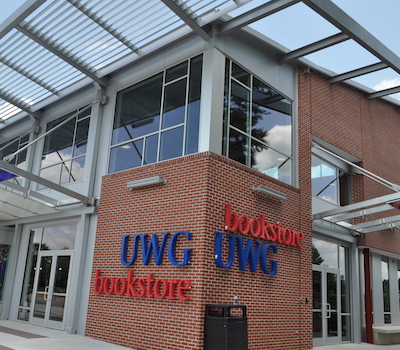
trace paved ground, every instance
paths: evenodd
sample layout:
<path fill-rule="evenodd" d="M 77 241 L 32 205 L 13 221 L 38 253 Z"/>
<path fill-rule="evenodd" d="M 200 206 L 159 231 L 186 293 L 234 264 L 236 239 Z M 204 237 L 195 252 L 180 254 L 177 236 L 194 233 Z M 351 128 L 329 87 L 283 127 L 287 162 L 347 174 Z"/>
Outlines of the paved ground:
<path fill-rule="evenodd" d="M 64 332 L 31 325 L 26 323 L 6 321 L 0 321 L 0 350 L 91 350 L 132 350 L 132 349 L 115 345 L 105 342 L 103 342 L 79 335 L 69 335 Z M 344 344 L 331 346 L 317 347 L 313 350 L 400 350 L 400 345 L 374 345 L 364 343 L 360 344 Z"/>
<path fill-rule="evenodd" d="M 69 335 L 64 332 L 31 325 L 26 323 L 6 321 L 0 321 L 0 350 L 82 350 L 131 350 L 131 349 L 99 341 L 80 335 Z"/>

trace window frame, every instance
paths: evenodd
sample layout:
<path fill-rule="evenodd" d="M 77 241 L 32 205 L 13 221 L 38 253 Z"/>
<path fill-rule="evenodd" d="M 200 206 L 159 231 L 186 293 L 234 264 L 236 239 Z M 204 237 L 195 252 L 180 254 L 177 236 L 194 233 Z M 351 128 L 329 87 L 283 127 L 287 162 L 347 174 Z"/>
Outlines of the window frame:
<path fill-rule="evenodd" d="M 200 53 L 173 64 L 138 80 L 137 81 L 115 91 L 115 96 L 113 112 L 114 112 L 111 124 L 111 128 L 110 143 L 108 149 L 107 174 L 116 173 L 122 171 L 181 157 L 198 152 L 199 148 L 201 105 L 202 94 L 201 93 L 203 74 L 204 54 Z M 134 89 L 136 85 L 146 82 L 160 74 L 162 75 L 162 80 L 160 101 L 158 129 L 147 133 L 143 133 L 130 139 L 113 143 L 113 138 L 117 109 L 121 108 L 118 104 L 118 95 L 125 90 Z M 183 121 L 172 125 L 163 126 L 164 116 L 168 111 L 164 110 L 166 105 L 166 90 L 171 86 L 185 80 L 184 112 Z M 118 157 L 112 160 L 112 152 L 130 143 L 136 142 L 140 143 L 141 148 L 139 158 L 141 158 L 140 165 L 130 166 L 121 170 L 115 165 L 112 166 L 112 162 L 118 163 Z M 162 157 L 162 146 L 163 138 L 168 133 L 183 127 L 182 136 L 182 146 L 180 150 L 180 155 L 169 157 Z M 146 163 L 145 159 L 147 150 L 146 145 L 149 138 L 157 136 L 155 161 Z M 197 82 L 199 87 L 198 99 L 194 100 L 198 105 L 197 115 L 190 117 L 191 99 L 192 88 Z M 194 146 L 189 143 L 190 132 L 189 128 L 191 127 L 190 118 L 195 120 L 197 133 L 196 150 L 193 150 Z M 186 73 L 172 79 L 168 79 L 168 71 L 172 72 L 172 68 L 176 68 L 185 63 L 187 64 Z M 192 67 L 199 67 L 199 75 L 193 75 Z M 194 79 L 192 83 L 192 77 L 199 78 L 198 82 Z"/>
<path fill-rule="evenodd" d="M 295 115 L 296 113 L 296 106 L 295 101 L 291 99 L 266 82 L 261 78 L 230 58 L 226 56 L 225 61 L 224 94 L 222 149 L 222 155 L 226 157 L 237 161 L 242 164 L 258 171 L 277 180 L 293 186 L 297 184 L 296 174 L 297 164 L 296 160 L 297 130 Z M 290 124 L 284 124 L 283 126 L 290 125 L 290 148 L 289 153 L 285 153 L 285 151 L 277 149 L 275 145 L 270 145 L 259 138 L 253 135 L 254 126 L 252 125 L 253 111 L 254 105 L 258 105 L 253 97 L 254 91 L 254 82 L 256 80 L 269 89 L 283 100 L 287 101 L 290 108 L 290 115 L 279 110 L 278 112 L 287 115 L 290 119 Z M 248 90 L 249 97 L 248 102 L 248 110 L 246 121 L 246 129 L 245 131 L 233 125 L 231 121 L 232 87 L 233 83 Z M 253 150 L 257 143 L 264 147 L 266 151 L 271 151 L 281 156 L 277 159 L 282 162 L 277 167 L 273 167 L 262 171 L 256 168 L 256 164 L 252 164 Z M 246 137 L 246 152 L 244 152 L 245 161 L 239 161 L 230 157 L 230 135 L 232 131 L 238 133 Z M 272 169 L 279 169 L 288 162 L 290 167 L 289 174 L 290 177 L 288 181 L 278 175 L 272 174 Z M 234 65 L 238 67 L 248 74 L 249 78 L 247 83 L 235 77 L 233 69 Z M 276 124 L 266 132 L 271 131 L 274 127 L 280 124 Z M 269 106 L 264 108 L 272 109 Z"/>

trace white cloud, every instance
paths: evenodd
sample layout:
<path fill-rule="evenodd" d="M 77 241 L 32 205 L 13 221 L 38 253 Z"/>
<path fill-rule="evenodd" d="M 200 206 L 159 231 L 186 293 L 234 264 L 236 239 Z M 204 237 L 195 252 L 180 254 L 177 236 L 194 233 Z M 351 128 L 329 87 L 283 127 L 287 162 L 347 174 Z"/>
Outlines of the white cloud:
<path fill-rule="evenodd" d="M 385 79 L 372 88 L 378 91 L 379 91 L 395 87 L 400 86 L 400 78 L 396 78 L 392 79 L 388 79 L 390 80 Z M 400 93 L 397 93 L 390 96 L 398 99 L 400 99 Z"/>

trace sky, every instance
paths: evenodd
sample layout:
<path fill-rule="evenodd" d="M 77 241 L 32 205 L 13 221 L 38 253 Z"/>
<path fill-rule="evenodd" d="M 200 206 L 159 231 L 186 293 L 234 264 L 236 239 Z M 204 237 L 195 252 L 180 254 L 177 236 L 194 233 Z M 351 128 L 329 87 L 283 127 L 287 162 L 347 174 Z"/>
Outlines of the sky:
<path fill-rule="evenodd" d="M 286 9 L 250 25 L 255 29 L 286 47 L 293 50 L 339 32 L 337 29 L 301 2 Z M 384 0 L 380 1 L 374 0 L 331 0 L 341 8 L 379 40 L 400 57 L 400 22 L 398 18 L 400 11 L 400 0 Z M 353 41 L 348 41 L 305 57 L 311 61 L 336 73 L 342 73 L 374 63 L 379 61 Z M 390 69 L 385 69 L 355 79 L 353 80 L 376 90 L 380 90 L 400 85 L 400 75 Z M 2 10 L 0 12 L 0 24 L 20 6 L 26 1 L 24 0 L 0 0 Z M 242 9 L 252 8 L 260 5 L 269 0 L 253 0 Z M 400 99 L 400 93 L 390 96 Z"/>

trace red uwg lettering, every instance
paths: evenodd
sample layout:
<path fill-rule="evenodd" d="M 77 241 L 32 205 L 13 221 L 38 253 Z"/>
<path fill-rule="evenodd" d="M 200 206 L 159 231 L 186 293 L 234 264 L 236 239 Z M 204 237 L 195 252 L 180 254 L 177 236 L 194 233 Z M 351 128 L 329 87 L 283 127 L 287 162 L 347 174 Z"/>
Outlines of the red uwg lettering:
<path fill-rule="evenodd" d="M 304 234 L 292 229 L 281 227 L 281 223 L 272 224 L 265 221 L 265 216 L 262 214 L 259 215 L 260 219 L 255 219 L 257 218 L 249 219 L 246 215 L 238 216 L 235 212 L 231 211 L 231 204 L 225 204 L 226 207 L 225 212 L 225 229 L 232 232 L 236 231 L 244 235 L 248 234 L 254 237 L 266 239 L 278 243 L 294 246 L 301 248 L 303 247 L 302 241 L 304 238 Z"/>
<path fill-rule="evenodd" d="M 128 271 L 128 278 L 123 278 L 101 277 L 101 270 L 96 270 L 96 274 L 94 288 L 94 293 L 99 294 L 104 293 L 110 295 L 129 296 L 138 297 L 143 297 L 174 300 L 179 299 L 185 301 L 191 298 L 183 293 L 191 289 L 191 284 L 189 280 L 183 279 L 182 280 L 176 279 L 166 280 L 168 279 L 155 279 L 152 274 L 148 274 L 147 278 L 135 278 L 132 270 Z"/>

